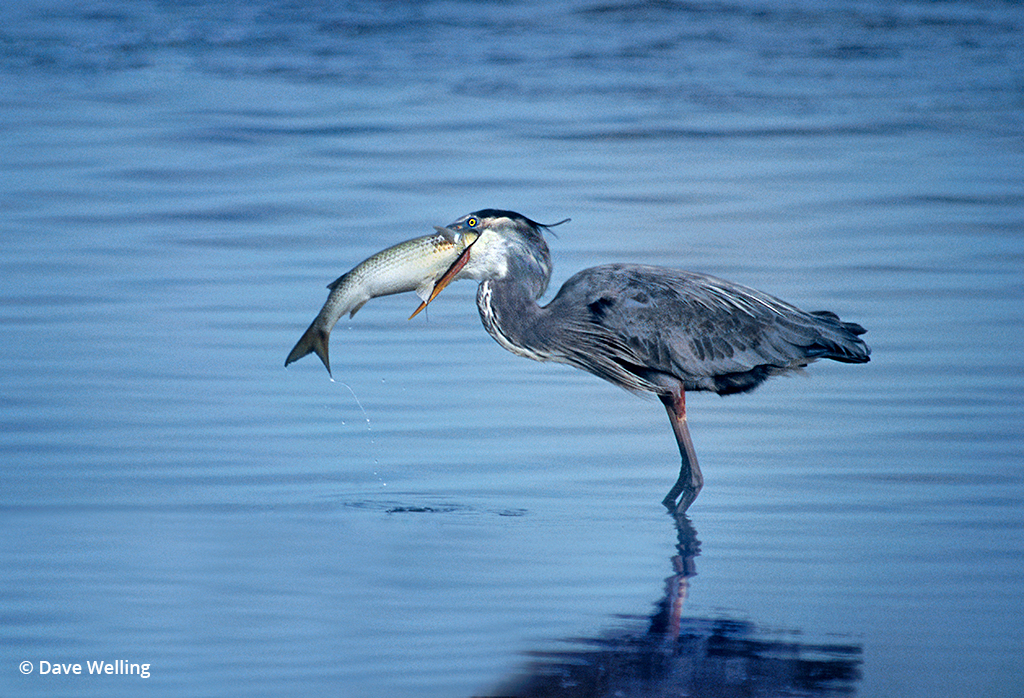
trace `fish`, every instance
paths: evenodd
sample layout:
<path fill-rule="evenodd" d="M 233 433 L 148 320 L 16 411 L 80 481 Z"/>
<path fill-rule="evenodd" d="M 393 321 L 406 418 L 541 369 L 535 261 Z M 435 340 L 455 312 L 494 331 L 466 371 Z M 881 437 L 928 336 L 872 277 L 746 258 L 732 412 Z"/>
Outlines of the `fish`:
<path fill-rule="evenodd" d="M 311 353 L 316 353 L 331 376 L 328 346 L 331 330 L 342 316 L 348 313 L 350 318 L 371 298 L 411 291 L 415 291 L 423 302 L 410 319 L 423 309 L 465 264 L 468 255 L 464 254 L 477 239 L 478 233 L 471 231 L 458 231 L 435 226 L 436 233 L 411 239 L 378 252 L 362 262 L 327 286 L 330 292 L 321 310 L 286 358 L 285 367 Z"/>

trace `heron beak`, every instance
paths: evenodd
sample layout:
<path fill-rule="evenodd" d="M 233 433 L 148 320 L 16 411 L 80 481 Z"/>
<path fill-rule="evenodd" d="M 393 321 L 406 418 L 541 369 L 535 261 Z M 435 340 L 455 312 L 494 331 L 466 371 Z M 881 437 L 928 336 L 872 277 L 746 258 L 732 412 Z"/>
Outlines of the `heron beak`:
<path fill-rule="evenodd" d="M 437 281 L 428 299 L 422 302 L 414 312 L 408 319 L 411 320 L 432 302 L 442 290 L 454 280 L 457 275 L 464 267 L 469 260 L 471 248 L 479 238 L 479 236 L 470 242 L 455 261 L 449 268 Z"/>

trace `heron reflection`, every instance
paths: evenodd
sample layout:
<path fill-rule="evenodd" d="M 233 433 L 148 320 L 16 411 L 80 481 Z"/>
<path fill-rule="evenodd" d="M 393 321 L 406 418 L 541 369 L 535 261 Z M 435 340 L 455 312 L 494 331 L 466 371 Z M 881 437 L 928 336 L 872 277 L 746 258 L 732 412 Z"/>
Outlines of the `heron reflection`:
<path fill-rule="evenodd" d="M 807 643 L 761 631 L 754 622 L 723 617 L 708 618 L 684 615 L 683 608 L 691 578 L 696 575 L 695 559 L 700 546 L 689 518 L 679 515 L 677 553 L 671 561 L 673 573 L 665 582 L 665 593 L 650 617 L 626 619 L 625 626 L 596 638 L 574 641 L 572 650 L 533 653 L 528 667 L 486 695 L 507 698 L 647 698 L 654 696 L 688 696 L 692 698 L 737 698 L 751 696 L 786 696 L 827 697 L 852 695 L 860 678 L 862 646 L 851 643 Z"/>

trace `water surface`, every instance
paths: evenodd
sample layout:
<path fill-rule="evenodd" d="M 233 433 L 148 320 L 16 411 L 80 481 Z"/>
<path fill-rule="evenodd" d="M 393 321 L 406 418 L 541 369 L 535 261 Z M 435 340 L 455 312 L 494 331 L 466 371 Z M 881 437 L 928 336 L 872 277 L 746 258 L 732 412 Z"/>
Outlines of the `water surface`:
<path fill-rule="evenodd" d="M 4 331 L 0 410 L 0 692 L 5 696 L 345 695 L 378 696 L 560 695 L 575 685 L 586 695 L 719 694 L 747 685 L 778 693 L 926 696 L 1011 696 L 1024 680 L 1024 631 L 1018 620 L 1022 558 L 1024 166 L 1021 11 L 1004 3 L 613 3 L 419 3 L 303 7 L 270 3 L 14 2 L 0 9 L 2 257 L 0 261 L 0 317 Z M 551 239 L 555 287 L 584 266 L 627 260 L 707 271 L 864 325 L 874 355 L 867 366 L 823 364 L 740 397 L 690 396 L 690 425 L 707 482 L 687 521 L 677 525 L 658 504 L 679 465 L 663 409 L 566 367 L 536 364 L 504 352 L 481 329 L 469 281 L 452 287 L 412 323 L 413 296 L 377 299 L 333 332 L 334 383 L 312 357 L 284 369 L 284 357 L 327 296 L 323 286 L 373 252 L 484 207 L 512 208 L 543 222 L 572 217 Z M 40 664 L 122 660 L 150 664 L 151 677 L 39 675 Z"/>

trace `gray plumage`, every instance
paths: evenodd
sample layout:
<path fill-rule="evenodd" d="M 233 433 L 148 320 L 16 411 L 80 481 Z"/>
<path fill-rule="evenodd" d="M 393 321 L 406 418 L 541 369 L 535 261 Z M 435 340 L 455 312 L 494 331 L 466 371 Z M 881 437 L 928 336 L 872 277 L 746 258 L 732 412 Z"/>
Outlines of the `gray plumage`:
<path fill-rule="evenodd" d="M 854 363 L 868 360 L 867 346 L 857 336 L 865 331 L 858 325 L 843 322 L 829 312 L 808 313 L 764 293 L 704 274 L 644 265 L 612 264 L 586 269 L 569 279 L 551 302 L 540 311 L 534 337 L 548 337 L 547 344 L 570 363 L 628 389 L 663 392 L 666 377 L 680 381 L 684 390 L 726 394 L 749 391 L 771 376 L 798 369 L 815 360 L 824 358 Z"/>
<path fill-rule="evenodd" d="M 711 391 L 722 395 L 750 391 L 770 377 L 801 369 L 819 358 L 857 364 L 869 361 L 870 349 L 858 336 L 866 332 L 859 324 L 842 321 L 829 311 L 806 312 L 763 292 L 700 273 L 636 264 L 609 264 L 586 269 L 569 278 L 547 306 L 537 302 L 547 288 L 551 273 L 551 257 L 542 233 L 546 227 L 515 212 L 487 209 L 460 218 L 447 227 L 455 232 L 470 229 L 479 232 L 479 239 L 463 253 L 461 271 L 447 280 L 470 277 L 481 281 L 476 300 L 485 329 L 507 350 L 535 360 L 568 363 L 626 389 L 657 394 L 668 411 L 682 456 L 681 476 L 664 501 L 667 507 L 682 514 L 695 498 L 703 483 L 686 423 L 684 391 Z"/>

